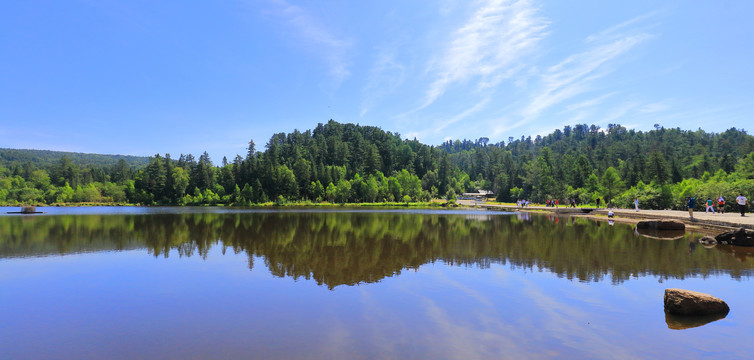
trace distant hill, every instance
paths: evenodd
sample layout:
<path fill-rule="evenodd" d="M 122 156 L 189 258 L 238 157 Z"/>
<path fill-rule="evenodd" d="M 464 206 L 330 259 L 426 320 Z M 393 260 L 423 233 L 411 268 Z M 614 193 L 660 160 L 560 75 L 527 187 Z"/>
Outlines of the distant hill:
<path fill-rule="evenodd" d="M 67 152 L 46 150 L 14 149 L 0 148 L 0 165 L 7 166 L 14 163 L 25 163 L 30 162 L 39 167 L 47 167 L 59 163 L 60 159 L 64 156 L 68 157 L 74 164 L 84 167 L 89 165 L 96 166 L 111 166 L 117 164 L 122 158 L 130 167 L 141 167 L 146 166 L 149 162 L 149 158 L 145 157 L 125 155 L 111 155 Z"/>

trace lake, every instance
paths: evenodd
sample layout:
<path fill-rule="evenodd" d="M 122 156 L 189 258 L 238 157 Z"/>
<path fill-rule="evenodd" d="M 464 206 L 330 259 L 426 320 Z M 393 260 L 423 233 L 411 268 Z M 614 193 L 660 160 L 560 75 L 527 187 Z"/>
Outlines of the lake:
<path fill-rule="evenodd" d="M 677 358 L 746 359 L 754 355 L 754 285 L 754 250 L 727 246 L 705 247 L 697 243 L 702 234 L 680 233 L 673 239 L 659 239 L 636 233 L 631 225 L 592 221 L 588 219 L 472 210 L 350 209 L 287 209 L 91 207 L 87 208 L 38 208 L 44 215 L 5 215 L 19 208 L 0 208 L 0 359 L 525 359 L 658 359 Z M 731 306 L 730 314 L 720 319 L 685 319 L 666 316 L 662 308 L 665 288 L 682 288 L 716 295 Z"/>

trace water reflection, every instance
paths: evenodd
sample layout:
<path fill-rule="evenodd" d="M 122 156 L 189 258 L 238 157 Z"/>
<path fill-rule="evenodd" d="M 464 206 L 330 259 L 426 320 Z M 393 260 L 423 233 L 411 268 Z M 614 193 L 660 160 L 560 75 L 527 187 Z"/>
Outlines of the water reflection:
<path fill-rule="evenodd" d="M 664 230 L 641 228 L 635 227 L 636 234 L 644 237 L 653 239 L 662 240 L 675 240 L 683 238 L 686 234 L 684 230 Z"/>
<path fill-rule="evenodd" d="M 200 212 L 139 215 L 97 215 L 18 217 L 0 217 L 0 258 L 50 255 L 94 251 L 145 248 L 154 256 L 199 256 L 205 258 L 212 247 L 247 254 L 249 268 L 255 267 L 254 259 L 264 258 L 264 266 L 276 276 L 311 279 L 328 287 L 374 282 L 438 260 L 454 265 L 488 267 L 493 263 L 509 264 L 514 267 L 546 269 L 563 277 L 585 281 L 599 281 L 608 279 L 614 283 L 620 283 L 632 277 L 654 275 L 666 278 L 681 278 L 698 275 L 705 276 L 726 273 L 735 278 L 751 276 L 754 265 L 752 253 L 721 247 L 696 251 L 688 245 L 694 240 L 662 241 L 634 236 L 634 229 L 621 223 L 615 226 L 579 218 L 536 216 L 529 214 L 504 215 L 484 213 L 452 215 L 439 212 L 361 212 L 334 211 L 280 212 L 270 211 L 249 213 L 238 212 L 220 213 Z"/>
<path fill-rule="evenodd" d="M 723 314 L 718 314 L 699 316 L 688 316 L 674 315 L 666 312 L 665 316 L 667 325 L 669 329 L 678 330 L 682 330 L 692 328 L 699 327 L 718 320 L 724 319 L 727 315 L 727 313 Z"/>

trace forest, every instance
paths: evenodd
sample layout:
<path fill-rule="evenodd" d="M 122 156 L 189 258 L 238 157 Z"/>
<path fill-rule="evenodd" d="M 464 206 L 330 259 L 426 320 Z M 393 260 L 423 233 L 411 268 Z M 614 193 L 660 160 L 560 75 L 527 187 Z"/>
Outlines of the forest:
<path fill-rule="evenodd" d="M 244 155 L 214 163 L 206 151 L 197 158 L 190 154 L 182 154 L 176 159 L 167 154 L 146 158 L 96 155 L 73 157 L 74 153 L 60 153 L 55 161 L 55 152 L 3 149 L 0 158 L 0 205 L 24 205 L 104 204 L 248 206 L 262 204 L 294 204 L 393 203 L 426 202 L 435 199 L 453 200 L 462 193 L 490 189 L 498 202 L 513 202 L 521 198 L 540 204 L 548 199 L 575 200 L 580 204 L 594 203 L 597 198 L 620 207 L 630 207 L 633 197 L 638 197 L 643 208 L 683 208 L 687 196 L 703 199 L 724 196 L 730 205 L 739 193 L 754 195 L 754 137 L 735 127 L 721 133 L 665 128 L 659 125 L 647 132 L 631 130 L 613 123 L 604 129 L 595 125 L 579 124 L 558 129 L 545 136 L 513 138 L 491 144 L 489 138 L 448 141 L 437 146 L 429 146 L 376 127 L 330 121 L 311 130 L 274 134 L 261 150 L 251 139 Z"/>

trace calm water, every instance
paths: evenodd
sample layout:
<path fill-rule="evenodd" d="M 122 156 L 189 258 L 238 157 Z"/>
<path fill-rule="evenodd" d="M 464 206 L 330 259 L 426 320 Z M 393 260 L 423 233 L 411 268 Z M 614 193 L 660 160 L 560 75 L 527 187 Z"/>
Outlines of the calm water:
<path fill-rule="evenodd" d="M 754 353 L 754 285 L 754 253 L 745 248 L 721 247 L 708 248 L 695 244 L 699 234 L 683 234 L 670 241 L 638 235 L 629 225 L 598 223 L 590 220 L 479 211 L 405 210 L 262 210 L 207 208 L 42 208 L 46 215 L 0 215 L 0 359 L 23 359 L 515 359 L 617 359 L 678 358 L 749 359 Z M 732 309 L 726 318 L 685 321 L 665 317 L 662 301 L 664 290 L 673 286 L 703 292 L 723 298 Z M 0 208 L 1 214 L 18 208 Z"/>

